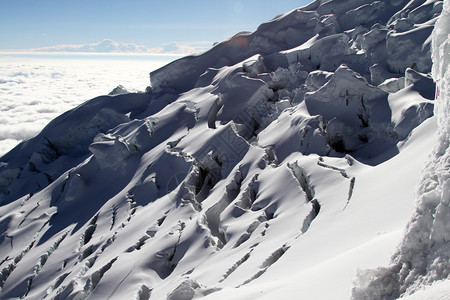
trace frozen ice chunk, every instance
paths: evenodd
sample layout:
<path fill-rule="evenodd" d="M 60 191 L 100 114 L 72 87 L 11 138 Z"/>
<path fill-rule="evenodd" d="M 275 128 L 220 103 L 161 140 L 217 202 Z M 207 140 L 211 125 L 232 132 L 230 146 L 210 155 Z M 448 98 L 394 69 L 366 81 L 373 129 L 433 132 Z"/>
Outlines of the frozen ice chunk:
<path fill-rule="evenodd" d="M 390 93 L 394 93 L 399 91 L 405 87 L 405 81 L 404 77 L 399 77 L 401 78 L 391 78 L 387 79 L 382 83 L 379 85 L 377 86 L 381 89 L 386 92 Z"/>
<path fill-rule="evenodd" d="M 435 85 L 432 79 L 429 75 L 422 73 L 416 71 L 408 67 L 405 72 L 405 86 L 409 86 L 413 85 L 413 89 L 420 93 L 423 97 L 430 100 L 434 100 L 435 96 Z"/>
<path fill-rule="evenodd" d="M 374 64 L 369 68 L 370 72 L 370 79 L 372 84 L 374 85 L 378 85 L 384 82 L 384 81 L 393 77 L 395 77 L 395 74 L 390 73 L 383 65 L 379 64 Z"/>
<path fill-rule="evenodd" d="M 317 70 L 319 71 L 314 71 L 309 73 L 305 83 L 307 90 L 311 92 L 317 90 L 328 82 L 331 77 L 333 73 L 324 71 Z"/>
<path fill-rule="evenodd" d="M 319 114 L 323 115 L 325 119 L 330 120 L 336 117 L 348 125 L 357 127 L 362 126 L 368 126 L 370 114 L 370 121 L 381 122 L 390 122 L 390 110 L 387 104 L 387 93 L 376 87 L 371 85 L 361 76 L 343 64 L 336 71 L 328 82 L 317 91 L 305 94 L 305 100 L 309 111 L 312 115 Z M 383 116 L 384 112 L 388 114 Z"/>
<path fill-rule="evenodd" d="M 392 32 L 388 34 L 386 44 L 388 57 L 387 62 L 390 71 L 396 73 L 402 73 L 409 67 L 423 73 L 428 73 L 431 69 L 431 51 L 429 37 L 434 27 L 430 25 L 424 26 L 426 25 L 400 33 L 396 33 Z"/>
<path fill-rule="evenodd" d="M 96 160 L 99 166 L 103 169 L 111 169 L 115 171 L 120 171 L 125 167 L 127 158 L 130 156 L 130 152 L 125 142 L 122 138 L 117 136 L 115 137 L 101 134 L 103 135 L 96 137 L 96 141 L 89 146 L 89 150 L 93 153 Z"/>

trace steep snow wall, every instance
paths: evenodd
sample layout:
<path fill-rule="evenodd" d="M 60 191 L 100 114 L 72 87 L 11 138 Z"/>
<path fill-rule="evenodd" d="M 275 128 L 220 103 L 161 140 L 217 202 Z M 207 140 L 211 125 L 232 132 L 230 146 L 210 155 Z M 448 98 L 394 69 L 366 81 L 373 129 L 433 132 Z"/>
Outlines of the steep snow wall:
<path fill-rule="evenodd" d="M 417 208 L 407 227 L 407 232 L 397 252 L 393 257 L 391 266 L 373 271 L 365 271 L 359 274 L 358 285 L 353 292 L 353 299 L 394 299 L 400 296 L 412 294 L 440 280 L 449 280 L 450 268 L 450 152 L 449 144 L 450 130 L 450 1 L 445 0 L 442 14 L 434 29 L 432 36 L 432 54 L 433 64 L 432 73 L 437 86 L 435 113 L 437 117 L 439 129 L 438 133 L 439 137 L 438 142 L 429 161 L 424 170 L 422 179 L 417 192 Z M 431 294 L 426 299 L 434 299 Z"/>

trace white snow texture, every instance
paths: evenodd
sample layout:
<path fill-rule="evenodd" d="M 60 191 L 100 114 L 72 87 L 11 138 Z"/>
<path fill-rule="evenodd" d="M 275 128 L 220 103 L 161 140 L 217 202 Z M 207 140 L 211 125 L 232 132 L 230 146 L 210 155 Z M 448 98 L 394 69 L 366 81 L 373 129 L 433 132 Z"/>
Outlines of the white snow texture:
<path fill-rule="evenodd" d="M 118 88 L 113 95 L 96 97 L 54 119 L 35 137 L 25 141 L 0 158 L 0 299 L 8 299 L 268 299 L 392 299 L 425 295 L 429 299 L 442 299 L 448 276 L 449 165 L 448 132 L 449 96 L 448 1 L 441 20 L 443 1 L 435 0 L 319 0 L 263 23 L 254 33 L 241 33 L 201 54 L 182 58 L 150 73 L 151 87 L 144 93 L 130 93 Z M 433 40 L 433 75 L 438 87 L 437 115 L 433 116 L 436 86 L 431 77 Z M 432 159 L 421 176 L 420 171 L 436 144 Z M 412 192 L 420 181 L 417 204 Z"/>
<path fill-rule="evenodd" d="M 359 288 L 354 289 L 354 299 L 394 299 L 401 295 L 409 295 L 440 280 L 447 280 L 446 297 L 437 299 L 450 299 L 448 285 L 450 269 L 450 125 L 450 1 L 446 0 L 444 4 L 442 14 L 433 31 L 432 39 L 433 77 L 437 85 L 435 112 L 439 126 L 438 131 L 439 139 L 432 156 L 423 172 L 423 176 L 417 192 L 417 208 L 408 224 L 406 234 L 389 268 L 382 268 L 376 271 L 366 271 L 359 275 Z M 434 299 L 432 294 L 425 294 L 419 299 Z"/>

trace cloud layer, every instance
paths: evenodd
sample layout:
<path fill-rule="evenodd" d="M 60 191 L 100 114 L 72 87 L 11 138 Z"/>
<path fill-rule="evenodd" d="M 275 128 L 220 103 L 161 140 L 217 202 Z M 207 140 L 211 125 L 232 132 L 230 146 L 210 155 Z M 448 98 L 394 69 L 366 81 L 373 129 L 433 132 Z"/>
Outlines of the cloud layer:
<path fill-rule="evenodd" d="M 28 49 L 28 51 L 35 52 L 74 52 L 97 53 L 147 53 L 162 54 L 160 53 L 169 54 L 190 54 L 203 51 L 212 46 L 212 44 L 208 42 L 192 43 L 192 45 L 183 45 L 176 42 L 166 43 L 158 47 L 153 47 L 153 48 L 132 43 L 123 43 L 114 41 L 110 39 L 104 39 L 103 41 L 95 43 L 71 45 L 60 45 L 38 48 Z"/>
<path fill-rule="evenodd" d="M 98 60 L 89 59 L 81 60 L 73 60 L 69 57 L 54 59 L 38 57 L 24 57 L 4 56 L 0 55 L 0 112 L 0 155 L 4 154 L 21 141 L 35 135 L 51 120 L 60 114 L 96 96 L 107 94 L 118 85 L 122 85 L 130 91 L 143 90 L 149 85 L 149 72 L 167 63 L 175 58 L 160 56 L 152 60 L 147 56 L 137 57 L 133 60 L 116 59 L 110 58 Z"/>

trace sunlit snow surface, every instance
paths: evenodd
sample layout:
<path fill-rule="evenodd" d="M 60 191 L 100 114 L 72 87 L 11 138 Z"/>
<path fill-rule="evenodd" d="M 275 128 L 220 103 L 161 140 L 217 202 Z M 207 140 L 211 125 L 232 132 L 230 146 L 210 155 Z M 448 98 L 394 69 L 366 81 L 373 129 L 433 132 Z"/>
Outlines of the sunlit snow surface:
<path fill-rule="evenodd" d="M 361 273 L 354 294 L 356 299 L 383 299 L 396 297 L 400 295 L 413 295 L 405 299 L 450 299 L 450 155 L 450 13 L 450 2 L 445 0 L 441 16 L 435 27 L 432 35 L 433 47 L 433 77 L 436 82 L 437 90 L 435 109 L 438 125 L 438 140 L 426 166 L 423 171 L 423 175 L 417 190 L 415 211 L 408 224 L 405 235 L 388 268 L 380 268 L 376 271 L 370 270 Z"/>
<path fill-rule="evenodd" d="M 130 91 L 144 91 L 149 84 L 149 72 L 166 64 L 180 56 L 158 55 L 105 54 L 84 54 L 6 53 L 0 53 L 0 157 L 21 141 L 35 135 L 51 120 L 62 113 L 96 96 L 109 93 L 120 84 Z"/>
<path fill-rule="evenodd" d="M 167 299 L 171 300 L 212 299 L 350 299 L 358 269 L 387 266 L 415 209 L 414 192 L 421 177 L 421 171 L 437 140 L 437 123 L 433 113 L 435 85 L 431 77 L 431 32 L 442 8 L 442 1 L 412 1 L 318 0 L 304 8 L 292 11 L 260 26 L 255 33 L 242 33 L 215 46 L 204 54 L 180 59 L 150 74 L 151 89 L 146 92 L 97 97 L 54 119 L 36 137 L 22 143 L 0 159 L 0 279 L 1 297 L 7 299 Z M 362 285 L 352 293 L 355 299 L 374 299 L 388 289 L 364 289 L 371 280 L 362 280 Z M 424 200 L 435 200 L 435 190 L 424 194 Z M 394 287 L 398 282 L 387 280 Z"/>

